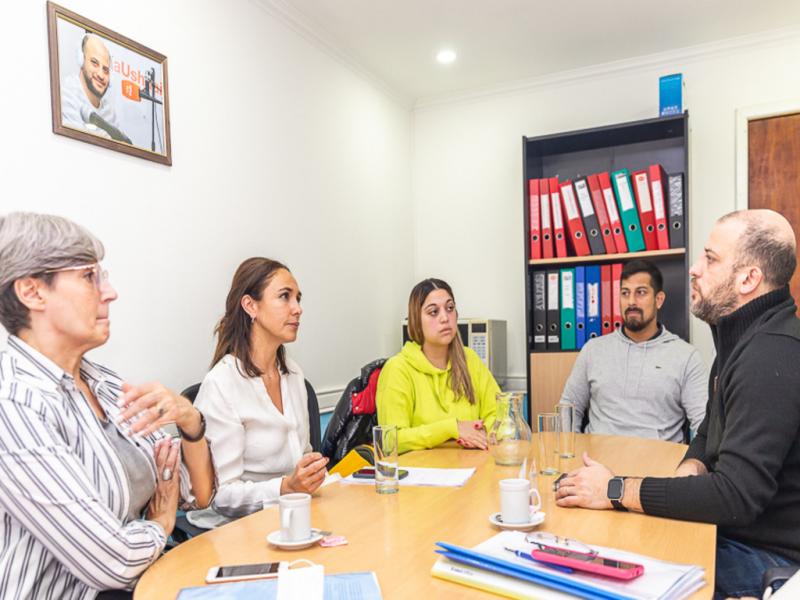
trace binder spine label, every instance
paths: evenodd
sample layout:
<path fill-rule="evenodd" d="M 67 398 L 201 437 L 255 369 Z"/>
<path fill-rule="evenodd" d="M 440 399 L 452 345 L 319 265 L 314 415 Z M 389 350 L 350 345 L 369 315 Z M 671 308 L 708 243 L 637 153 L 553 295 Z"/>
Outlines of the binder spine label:
<path fill-rule="evenodd" d="M 550 214 L 550 210 L 549 195 L 545 194 L 540 196 L 541 219 L 541 223 L 542 229 L 548 229 L 551 227 Z"/>
<path fill-rule="evenodd" d="M 548 273 L 547 305 L 549 310 L 559 310 L 559 275 L 557 271 L 552 273 Z"/>
<path fill-rule="evenodd" d="M 616 204 L 612 190 L 607 188 L 603 188 L 602 192 L 604 197 L 606 207 L 609 217 L 611 223 L 619 222 L 620 220 L 619 213 L 618 215 Z"/>
<path fill-rule="evenodd" d="M 579 216 L 577 205 L 574 197 L 572 189 L 568 187 L 564 187 L 562 190 L 562 194 L 564 201 L 565 208 L 567 215 L 567 220 L 572 220 L 578 218 Z"/>
<path fill-rule="evenodd" d="M 587 300 L 587 306 L 586 313 L 588 317 L 599 317 L 600 313 L 600 301 L 599 297 L 600 293 L 599 287 L 599 283 L 586 284 Z"/>
<path fill-rule="evenodd" d="M 647 178 L 646 174 L 640 174 L 635 177 L 641 209 L 643 213 L 652 211 L 652 206 L 647 183 Z"/>
<path fill-rule="evenodd" d="M 575 182 L 576 193 L 584 218 L 593 215 L 594 211 L 589 192 L 585 180 L 580 180 Z"/>
<path fill-rule="evenodd" d="M 574 296 L 573 292 L 574 288 L 574 276 L 572 270 L 564 270 L 562 273 L 562 288 L 561 307 L 565 309 L 574 309 Z"/>
<path fill-rule="evenodd" d="M 683 216 L 683 189 L 682 176 L 669 176 L 669 195 L 670 199 L 669 206 L 669 211 L 671 216 Z"/>
<path fill-rule="evenodd" d="M 553 203 L 553 224 L 555 229 L 559 230 L 563 229 L 563 220 L 561 212 L 561 208 L 559 202 L 559 196 L 556 194 L 551 194 L 552 199 Z"/>
<path fill-rule="evenodd" d="M 620 204 L 622 211 L 634 210 L 635 209 L 631 191 L 628 184 L 627 177 L 624 173 L 616 174 L 616 179 L 618 187 Z"/>
<path fill-rule="evenodd" d="M 534 348 L 538 350 L 545 350 L 546 338 L 546 276 L 545 272 L 534 272 L 534 294 L 533 298 L 534 312 Z"/>
<path fill-rule="evenodd" d="M 665 219 L 664 206 L 664 201 L 661 183 L 653 180 L 652 185 L 653 203 L 655 216 L 656 220 L 661 220 Z"/>

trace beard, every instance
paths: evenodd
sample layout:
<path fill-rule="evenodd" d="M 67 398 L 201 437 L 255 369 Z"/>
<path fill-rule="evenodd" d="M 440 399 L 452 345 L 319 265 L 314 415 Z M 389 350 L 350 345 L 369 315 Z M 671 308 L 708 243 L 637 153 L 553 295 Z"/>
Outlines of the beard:
<path fill-rule="evenodd" d="M 105 89 L 101 91 L 97 89 L 91 77 L 87 74 L 83 68 L 81 68 L 81 74 L 87 87 L 91 92 L 93 94 L 99 98 L 102 98 L 109 89 L 109 85 L 106 85 Z"/>
<path fill-rule="evenodd" d="M 691 306 L 691 311 L 694 316 L 711 325 L 715 325 L 721 317 L 728 315 L 736 309 L 738 297 L 735 288 L 735 278 L 732 274 L 729 279 L 710 291 L 707 297 L 702 295 L 699 289 L 692 283 L 692 287 L 696 293 L 698 298 Z"/>
<path fill-rule="evenodd" d="M 624 324 L 625 329 L 629 331 L 636 332 L 644 330 L 656 318 L 655 314 L 645 321 L 643 318 L 643 312 L 636 310 L 631 311 L 626 311 L 625 315 Z M 629 318 L 628 314 L 639 315 L 640 319 Z"/>

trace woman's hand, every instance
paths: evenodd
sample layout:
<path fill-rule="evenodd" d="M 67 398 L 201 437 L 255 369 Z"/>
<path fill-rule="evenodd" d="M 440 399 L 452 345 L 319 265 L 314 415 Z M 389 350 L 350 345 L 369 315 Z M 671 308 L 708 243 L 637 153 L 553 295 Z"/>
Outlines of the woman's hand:
<path fill-rule="evenodd" d="M 147 513 L 147 519 L 157 522 L 162 525 L 167 536 L 171 534 L 174 529 L 179 496 L 180 462 L 180 444 L 168 438 L 157 442 L 154 448 L 157 480 L 155 492 L 149 503 Z"/>
<path fill-rule="evenodd" d="M 292 474 L 286 477 L 282 480 L 280 492 L 282 494 L 296 492 L 312 493 L 318 489 L 324 480 L 327 472 L 325 467 L 330 460 L 317 452 L 312 452 L 302 456 L 298 462 Z"/>
<path fill-rule="evenodd" d="M 202 427 L 199 411 L 195 409 L 189 400 L 175 393 L 159 383 L 155 382 L 136 386 L 124 383 L 122 387 L 123 395 L 117 404 L 122 410 L 118 418 L 118 424 L 133 419 L 130 424 L 130 433 L 144 436 L 150 434 L 167 424 L 174 423 L 188 436 L 195 437 L 200 433 Z"/>
<path fill-rule="evenodd" d="M 458 421 L 458 427 L 459 437 L 457 441 L 463 448 L 488 450 L 488 442 L 486 433 L 481 419 L 474 421 Z"/>

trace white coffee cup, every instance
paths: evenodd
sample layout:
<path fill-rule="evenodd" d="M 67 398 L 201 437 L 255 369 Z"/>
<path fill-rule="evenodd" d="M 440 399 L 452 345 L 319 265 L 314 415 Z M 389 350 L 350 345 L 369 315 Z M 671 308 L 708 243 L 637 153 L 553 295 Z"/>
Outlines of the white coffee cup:
<path fill-rule="evenodd" d="M 310 494 L 302 493 L 290 493 L 279 497 L 280 516 L 281 526 L 281 540 L 285 542 L 297 542 L 310 539 L 311 535 L 311 498 Z"/>
<path fill-rule="evenodd" d="M 533 514 L 541 509 L 541 498 L 537 489 L 532 489 L 529 480 L 520 478 L 506 479 L 500 481 L 501 517 L 503 523 L 514 524 L 529 523 L 532 519 Z M 535 502 L 530 501 L 535 495 Z"/>

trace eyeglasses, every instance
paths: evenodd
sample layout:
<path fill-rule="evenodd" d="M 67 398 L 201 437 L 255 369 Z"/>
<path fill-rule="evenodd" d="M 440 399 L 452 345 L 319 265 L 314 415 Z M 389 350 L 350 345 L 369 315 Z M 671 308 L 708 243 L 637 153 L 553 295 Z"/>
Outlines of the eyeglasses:
<path fill-rule="evenodd" d="M 86 274 L 90 279 L 95 288 L 99 291 L 101 291 L 103 284 L 108 282 L 108 271 L 103 269 L 99 262 L 94 264 L 73 266 L 43 271 L 44 274 L 72 271 L 87 270 Z"/>
<path fill-rule="evenodd" d="M 562 537 L 545 532 L 538 532 L 531 534 L 527 534 L 525 538 L 526 542 L 537 546 L 541 549 L 552 548 L 564 549 L 589 555 L 593 557 L 597 555 L 598 551 L 586 544 L 578 540 Z"/>

